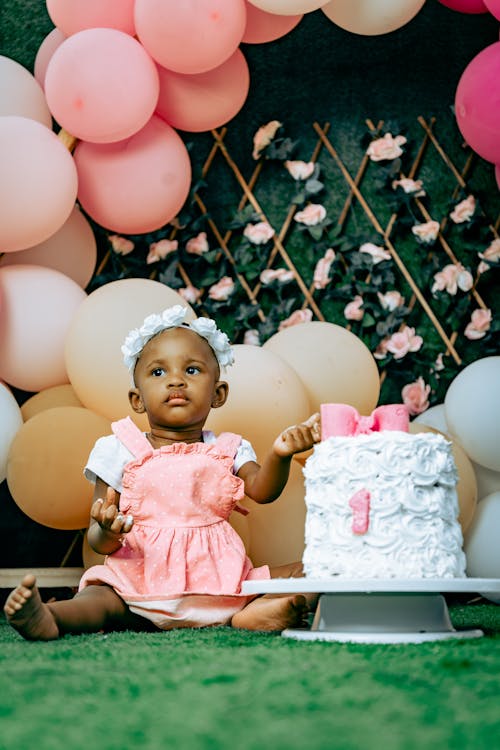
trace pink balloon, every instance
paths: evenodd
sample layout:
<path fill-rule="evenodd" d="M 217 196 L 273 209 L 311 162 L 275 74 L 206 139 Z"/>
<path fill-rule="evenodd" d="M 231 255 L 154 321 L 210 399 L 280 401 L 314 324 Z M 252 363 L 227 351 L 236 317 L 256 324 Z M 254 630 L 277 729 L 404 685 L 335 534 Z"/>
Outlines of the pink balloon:
<path fill-rule="evenodd" d="M 484 0 L 484 4 L 486 8 L 496 19 L 500 20 L 500 0 Z"/>
<path fill-rule="evenodd" d="M 467 65 L 459 81 L 455 97 L 455 113 L 458 126 L 465 140 L 473 150 L 486 160 L 496 164 L 500 163 L 500 42 L 495 42 L 484 49 Z"/>
<path fill-rule="evenodd" d="M 55 26 L 59 28 L 65 35 L 69 36 L 84 29 L 100 27 L 117 29 L 133 36 L 135 32 L 133 16 L 134 0 L 45 0 L 48 13 Z"/>
<path fill-rule="evenodd" d="M 219 66 L 232 55 L 240 43 L 245 29 L 246 19 L 246 8 L 244 0 L 160 0 L 135 0 L 135 23 L 137 35 L 145 48 L 161 66 L 176 72 L 188 74 L 195 74 L 204 72 Z"/>
<path fill-rule="evenodd" d="M 7 57 L 0 55 L 0 116 L 17 116 L 29 118 L 37 121 L 52 130 L 52 118 L 41 86 L 31 73 L 19 63 Z"/>
<path fill-rule="evenodd" d="M 248 94 L 250 82 L 249 69 L 242 52 L 238 48 L 232 56 L 218 67 L 204 73 L 187 75 L 178 73 L 159 67 L 160 93 L 156 112 L 172 127 L 191 132 L 202 132 L 221 126 L 234 117 L 244 104 Z"/>
<path fill-rule="evenodd" d="M 0 267 L 11 265 L 36 265 L 51 268 L 59 271 L 75 281 L 80 287 L 85 288 L 91 279 L 96 265 L 97 251 L 96 240 L 91 226 L 76 204 L 67 220 L 58 231 L 46 240 L 30 248 L 18 252 L 5 254 L 0 261 Z"/>
<path fill-rule="evenodd" d="M 48 105 L 53 116 L 62 127 L 77 138 L 96 143 L 108 143 L 122 140 L 139 131 L 150 118 L 157 104 L 159 89 L 159 81 L 155 64 L 139 42 L 123 32 L 107 28 L 93 28 L 76 33 L 65 40 L 54 53 L 47 67 L 45 82 L 45 91 Z"/>
<path fill-rule="evenodd" d="M 66 38 L 66 37 L 58 28 L 54 28 L 45 38 L 42 42 L 36 54 L 34 65 L 34 76 L 42 88 L 44 88 L 45 82 L 45 76 L 48 64 L 55 51 Z"/>
<path fill-rule="evenodd" d="M 483 0 L 437 0 L 443 5 L 453 10 L 464 13 L 473 14 L 477 14 L 487 12 L 487 9 Z"/>
<path fill-rule="evenodd" d="M 497 184 L 499 191 L 500 189 L 500 165 L 495 165 L 495 177 Z"/>
<path fill-rule="evenodd" d="M 28 391 L 38 391 L 69 382 L 66 370 L 64 356 L 65 339 L 76 310 L 86 297 L 85 292 L 71 279 L 56 270 L 35 266 L 23 265 L 0 268 L 0 285 L 3 301 L 0 325 L 0 377 L 12 386 Z"/>
<path fill-rule="evenodd" d="M 71 155 L 56 134 L 35 120 L 14 116 L 0 117 L 0 252 L 12 252 L 21 250 L 43 241 L 53 234 L 64 224 L 74 207 L 77 191 L 77 172 Z"/>
<path fill-rule="evenodd" d="M 270 42 L 284 36 L 297 26 L 302 19 L 304 14 L 294 15 L 278 15 L 266 12 L 246 1 L 247 20 L 242 42 L 254 44 Z"/>
<path fill-rule="evenodd" d="M 85 211 L 99 224 L 115 232 L 127 234 L 136 234 L 157 230 L 176 216 L 188 196 L 191 179 L 191 167 L 188 152 L 182 140 L 175 130 L 155 115 L 142 130 L 130 138 L 115 144 L 100 145 L 82 142 L 77 145 L 74 155 L 79 181 L 78 198 Z"/>

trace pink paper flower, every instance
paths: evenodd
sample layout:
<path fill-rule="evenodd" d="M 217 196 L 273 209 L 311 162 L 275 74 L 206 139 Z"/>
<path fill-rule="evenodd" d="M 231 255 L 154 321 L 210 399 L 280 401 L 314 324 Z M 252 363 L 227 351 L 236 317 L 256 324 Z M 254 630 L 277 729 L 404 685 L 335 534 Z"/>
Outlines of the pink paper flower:
<path fill-rule="evenodd" d="M 438 372 L 442 371 L 445 367 L 444 363 L 443 362 L 443 353 L 439 353 L 436 358 L 434 365 L 434 372 Z"/>
<path fill-rule="evenodd" d="M 330 247 L 325 253 L 325 254 L 317 263 L 314 271 L 313 284 L 315 289 L 323 289 L 327 286 L 331 279 L 330 279 L 329 275 L 332 264 L 335 259 L 335 251 Z"/>
<path fill-rule="evenodd" d="M 256 132 L 253 139 L 253 151 L 252 155 L 255 160 L 259 158 L 262 151 L 271 143 L 282 124 L 278 120 L 273 120 L 268 123 L 260 127 Z"/>
<path fill-rule="evenodd" d="M 358 321 L 362 320 L 364 313 L 362 307 L 363 303 L 363 299 L 360 295 L 356 295 L 353 300 L 346 305 L 344 309 L 344 315 L 347 320 L 351 320 Z"/>
<path fill-rule="evenodd" d="M 391 255 L 384 247 L 378 246 L 372 243 L 368 242 L 363 244 L 359 248 L 359 252 L 369 254 L 372 258 L 374 264 L 377 264 L 385 260 L 391 260 Z"/>
<path fill-rule="evenodd" d="M 201 291 L 192 285 L 188 285 L 187 287 L 181 288 L 177 290 L 180 296 L 189 304 L 194 304 L 200 299 L 201 295 Z"/>
<path fill-rule="evenodd" d="M 463 200 L 455 206 L 454 210 L 450 213 L 450 217 L 455 224 L 462 223 L 470 220 L 474 213 L 476 208 L 476 201 L 473 195 L 469 195 L 466 199 Z"/>
<path fill-rule="evenodd" d="M 199 234 L 192 238 L 187 241 L 186 246 L 186 252 L 190 254 L 197 255 L 201 256 L 209 250 L 209 244 L 207 240 L 207 236 L 206 232 L 200 232 Z"/>
<path fill-rule="evenodd" d="M 435 241 L 438 236 L 440 228 L 439 222 L 432 220 L 412 226 L 412 232 L 419 241 L 424 244 L 429 244 Z"/>
<path fill-rule="evenodd" d="M 288 327 L 311 321 L 312 319 L 312 311 L 306 308 L 306 309 L 294 311 L 289 317 L 281 322 L 279 326 L 278 330 L 282 330 Z"/>
<path fill-rule="evenodd" d="M 464 268 L 462 264 L 449 264 L 434 275 L 434 283 L 431 290 L 433 294 L 439 291 L 445 291 L 453 296 L 457 294 L 458 288 L 465 292 L 470 290 L 473 285 L 473 278 L 469 271 Z"/>
<path fill-rule="evenodd" d="M 390 290 L 383 294 L 379 292 L 377 294 L 380 303 L 383 309 L 387 310 L 391 312 L 398 308 L 398 307 L 403 306 L 405 301 L 403 296 L 399 292 L 395 290 Z"/>
<path fill-rule="evenodd" d="M 260 338 L 257 329 L 250 329 L 245 332 L 243 340 L 243 344 L 248 345 L 256 346 L 260 346 Z"/>
<path fill-rule="evenodd" d="M 315 226 L 325 219 L 327 213 L 325 207 L 320 204 L 316 204 L 310 203 L 303 210 L 296 213 L 294 217 L 294 220 L 307 226 Z"/>
<path fill-rule="evenodd" d="M 260 276 L 260 280 L 262 284 L 266 286 L 270 284 L 274 281 L 277 281 L 282 284 L 287 283 L 293 280 L 294 276 L 293 272 L 284 268 L 280 268 L 276 269 L 267 269 L 261 272 Z"/>
<path fill-rule="evenodd" d="M 247 224 L 242 234 L 253 244 L 258 245 L 264 244 L 270 240 L 274 236 L 275 232 L 274 230 L 268 222 L 263 221 L 255 224 Z"/>
<path fill-rule="evenodd" d="M 210 287 L 208 293 L 209 298 L 216 301 L 226 301 L 232 294 L 234 292 L 235 286 L 233 279 L 230 277 L 226 276 L 221 279 L 215 284 Z"/>
<path fill-rule="evenodd" d="M 294 180 L 306 180 L 313 174 L 315 166 L 313 162 L 306 162 L 299 160 L 292 161 L 288 160 L 283 163 L 285 167 Z"/>
<path fill-rule="evenodd" d="M 110 235 L 108 238 L 111 244 L 112 248 L 115 253 L 123 256 L 127 255 L 133 251 L 135 246 L 133 242 L 130 240 L 118 235 Z"/>
<path fill-rule="evenodd" d="M 419 350 L 423 344 L 423 340 L 421 336 L 415 334 L 415 329 L 412 327 L 404 326 L 401 330 L 392 334 L 387 341 L 385 347 L 386 351 L 392 354 L 395 360 L 401 359 L 410 352 L 415 352 Z"/>
<path fill-rule="evenodd" d="M 410 415 L 415 416 L 424 412 L 429 406 L 429 402 L 428 397 L 430 393 L 430 386 L 426 384 L 421 375 L 417 380 L 404 386 L 401 392 L 403 402 L 406 406 Z"/>
<path fill-rule="evenodd" d="M 404 136 L 398 135 L 394 137 L 389 132 L 382 137 L 371 142 L 366 152 L 370 159 L 376 162 L 384 160 L 392 160 L 402 155 L 403 151 L 400 147 L 408 141 Z"/>
<path fill-rule="evenodd" d="M 470 340 L 477 340 L 483 338 L 488 330 L 490 329 L 492 318 L 492 313 L 490 309 L 486 309 L 478 308 L 472 312 L 471 320 L 465 328 L 464 335 Z"/>
<path fill-rule="evenodd" d="M 151 244 L 150 243 L 148 255 L 146 259 L 146 263 L 149 264 L 162 260 L 171 253 L 177 251 L 178 247 L 178 240 L 173 240 L 163 239 L 159 241 Z"/>
<path fill-rule="evenodd" d="M 419 197 L 423 197 L 427 194 L 423 188 L 423 184 L 422 180 L 414 180 L 410 178 L 400 178 L 402 179 L 392 181 L 392 188 L 396 190 L 399 186 L 406 194 L 411 194 L 415 198 Z"/>

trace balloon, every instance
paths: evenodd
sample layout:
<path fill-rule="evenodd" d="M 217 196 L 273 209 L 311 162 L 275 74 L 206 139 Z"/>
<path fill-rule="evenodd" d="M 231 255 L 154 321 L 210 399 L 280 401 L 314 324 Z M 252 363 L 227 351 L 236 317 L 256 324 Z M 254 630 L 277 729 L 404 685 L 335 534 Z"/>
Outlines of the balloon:
<path fill-rule="evenodd" d="M 271 504 L 258 504 L 247 500 L 245 504 L 250 511 L 248 518 L 250 529 L 250 558 L 255 566 L 267 564 L 271 566 L 277 566 L 301 560 L 304 549 L 304 533 L 306 512 L 304 480 L 302 467 L 296 463 L 292 462 L 288 482 L 281 496 Z"/>
<path fill-rule="evenodd" d="M 490 12 L 496 19 L 500 20 L 500 0 L 483 0 L 486 10 Z"/>
<path fill-rule="evenodd" d="M 58 28 L 54 28 L 45 38 L 38 49 L 34 63 L 34 76 L 42 88 L 43 90 L 45 83 L 45 76 L 48 64 L 55 51 L 65 39 L 67 37 Z"/>
<path fill-rule="evenodd" d="M 498 123 L 500 119 L 500 41 L 488 46 L 476 55 L 466 67 L 459 80 L 455 96 L 455 113 L 458 126 L 465 140 L 474 151 L 486 160 L 496 164 L 500 164 L 500 139 L 498 129 Z"/>
<path fill-rule="evenodd" d="M 500 191 L 500 165 L 496 165 L 495 168 L 495 177 L 497 185 Z"/>
<path fill-rule="evenodd" d="M 74 206 L 77 192 L 77 173 L 71 155 L 56 134 L 35 120 L 17 116 L 0 117 L 0 193 L 2 197 L 0 203 L 0 252 L 14 252 L 41 242 L 56 232 L 68 218 Z"/>
<path fill-rule="evenodd" d="M 17 62 L 4 56 L 0 55 L 0 116 L 12 115 L 25 117 L 36 121 L 50 129 L 52 128 L 52 118 L 42 88 L 36 79 L 30 72 Z"/>
<path fill-rule="evenodd" d="M 461 525 L 462 530 L 465 534 L 471 523 L 476 511 L 478 495 L 476 477 L 472 463 L 462 447 L 448 435 L 440 431 L 422 424 L 416 424 L 412 422 L 409 428 L 410 433 L 415 434 L 426 432 L 441 433 L 451 444 L 452 451 L 458 474 L 458 480 L 456 488 L 458 498 L 459 510 L 459 515 L 458 519 Z"/>
<path fill-rule="evenodd" d="M 77 396 L 85 407 L 105 416 L 111 420 L 116 420 L 128 415 L 143 429 L 148 429 L 146 417 L 133 412 L 128 401 L 128 392 L 131 386 L 130 375 L 123 362 L 121 347 L 129 331 L 141 325 L 144 318 L 154 312 L 160 312 L 173 305 L 180 304 L 189 309 L 188 320 L 196 316 L 180 295 L 163 284 L 154 280 L 137 278 L 113 281 L 97 289 L 88 296 L 74 315 L 66 338 L 65 351 L 65 360 L 70 381 Z"/>
<path fill-rule="evenodd" d="M 84 408 L 67 406 L 48 409 L 36 415 L 22 426 L 13 441 L 7 462 L 7 483 L 13 499 L 25 514 L 38 523 L 55 529 L 80 529 L 88 526 L 94 486 L 83 476 L 83 470 L 93 445 L 98 438 L 111 432 L 110 424 L 107 419 Z"/>
<path fill-rule="evenodd" d="M 70 384 L 64 384 L 59 386 L 55 386 L 41 391 L 28 399 L 22 404 L 21 409 L 22 417 L 25 422 L 39 413 L 47 409 L 64 406 L 70 406 L 81 407 L 83 406 L 76 394 L 73 388 Z"/>
<path fill-rule="evenodd" d="M 308 13 L 318 9 L 325 4 L 325 0 L 248 0 L 249 3 L 262 10 L 271 14 L 290 15 Z"/>
<path fill-rule="evenodd" d="M 479 503 L 474 519 L 466 535 L 464 548 L 467 560 L 467 575 L 473 577 L 496 578 L 500 577 L 500 546 L 498 542 L 498 530 L 500 526 L 500 492 L 496 492 L 489 495 Z"/>
<path fill-rule="evenodd" d="M 155 115 L 141 131 L 128 139 L 114 144 L 101 145 L 81 142 L 76 147 L 74 157 L 79 179 L 78 198 L 83 208 L 98 224 L 115 232 L 126 234 L 140 234 L 158 229 L 173 219 L 182 207 L 189 193 L 191 182 L 191 164 L 186 147 L 177 132 Z"/>
<path fill-rule="evenodd" d="M 19 406 L 9 388 L 0 382 L 0 412 L 2 416 L 0 424 L 0 483 L 5 480 L 7 472 L 7 459 L 11 444 L 15 436 L 23 423 L 23 418 Z"/>
<path fill-rule="evenodd" d="M 362 35 L 382 35 L 398 29 L 413 19 L 424 5 L 425 0 L 375 0 L 332 0 L 321 8 L 322 12 L 335 24 L 350 32 Z"/>
<path fill-rule="evenodd" d="M 192 74 L 201 73 L 219 66 L 233 54 L 242 39 L 246 22 L 246 9 L 244 0 L 190 0 L 180 3 L 176 0 L 135 0 L 135 25 L 138 38 L 148 52 L 161 66 L 180 73 Z"/>
<path fill-rule="evenodd" d="M 437 0 L 443 5 L 453 10 L 464 13 L 475 14 L 487 12 L 487 8 L 484 0 Z"/>
<path fill-rule="evenodd" d="M 15 265 L 0 268 L 0 284 L 3 300 L 3 310 L 0 322 L 0 378 L 17 388 L 27 391 L 38 391 L 68 382 L 64 358 L 65 339 L 73 316 L 86 297 L 85 293 L 74 281 L 58 271 L 38 266 Z"/>
<path fill-rule="evenodd" d="M 218 67 L 203 73 L 186 75 L 159 67 L 160 91 L 156 112 L 172 127 L 191 132 L 201 132 L 216 128 L 226 123 L 236 115 L 243 105 L 247 97 L 250 83 L 249 69 L 242 52 L 238 49 L 224 62 Z"/>
<path fill-rule="evenodd" d="M 96 239 L 90 224 L 76 204 L 71 214 L 64 224 L 52 235 L 42 242 L 30 248 L 5 255 L 0 262 L 0 267 L 24 264 L 43 266 L 60 271 L 73 280 L 84 289 L 91 279 L 94 271 L 97 255 Z"/>
<path fill-rule="evenodd" d="M 147 123 L 154 111 L 158 100 L 159 84 L 156 66 L 139 42 L 127 34 L 111 28 L 92 28 L 77 33 L 64 40 L 53 54 L 48 64 L 45 77 L 45 91 L 48 105 L 53 116 L 62 127 L 77 138 L 95 143 L 109 143 L 123 140 L 137 132 Z"/>
<path fill-rule="evenodd" d="M 117 29 L 133 36 L 135 32 L 133 16 L 134 0 L 83 0 L 46 0 L 47 11 L 54 24 L 67 36 L 88 28 L 103 27 Z"/>
<path fill-rule="evenodd" d="M 472 463 L 475 472 L 478 489 L 478 500 L 480 501 L 488 495 L 494 492 L 500 491 L 500 472 L 496 472 L 492 470 L 473 462 Z"/>
<path fill-rule="evenodd" d="M 263 348 L 279 355 L 293 367 L 301 379 L 308 395 L 312 412 L 319 411 L 321 403 L 337 402 L 350 404 L 363 414 L 369 414 L 377 404 L 380 390 L 380 385 L 377 365 L 371 353 L 362 341 L 347 329 L 335 324 L 327 322 L 312 321 L 289 327 L 275 334 L 265 342 Z"/>
<path fill-rule="evenodd" d="M 258 459 L 262 461 L 281 431 L 289 426 L 303 421 L 310 416 L 310 408 L 306 391 L 294 369 L 277 354 L 269 350 L 249 345 L 238 344 L 234 346 L 235 363 L 222 376 L 229 384 L 229 396 L 224 406 L 212 410 L 207 421 L 207 429 L 211 429 L 217 434 L 224 431 L 230 431 L 240 434 L 251 442 L 257 454 Z"/>
<path fill-rule="evenodd" d="M 267 12 L 257 7 L 250 2 L 246 2 L 246 11 L 247 17 L 245 29 L 241 42 L 254 44 L 270 42 L 284 36 L 299 24 L 303 17 L 303 13 L 296 15 L 277 15 L 271 12 Z"/>
<path fill-rule="evenodd" d="M 412 424 L 416 423 L 428 426 L 434 428 L 439 431 L 445 433 L 448 431 L 446 420 L 445 409 L 444 404 L 438 404 L 429 408 L 421 414 L 417 416 L 412 420 Z"/>
<path fill-rule="evenodd" d="M 500 391 L 498 385 L 500 381 L 500 356 L 493 356 L 477 360 L 463 369 L 452 381 L 445 396 L 445 412 L 450 434 L 456 437 L 472 461 L 495 471 L 500 471 L 500 452 L 499 448 L 500 426 Z"/>

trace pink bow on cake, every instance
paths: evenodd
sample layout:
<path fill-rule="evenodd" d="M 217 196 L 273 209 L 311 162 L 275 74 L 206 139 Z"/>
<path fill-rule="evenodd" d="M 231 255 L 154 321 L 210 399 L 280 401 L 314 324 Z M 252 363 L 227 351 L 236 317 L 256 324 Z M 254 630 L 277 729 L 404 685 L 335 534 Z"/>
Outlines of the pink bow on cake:
<path fill-rule="evenodd" d="M 322 440 L 335 436 L 353 436 L 388 430 L 409 432 L 409 415 L 406 406 L 399 404 L 395 404 L 379 406 L 368 416 L 360 415 L 356 408 L 348 404 L 326 403 L 320 405 Z"/>

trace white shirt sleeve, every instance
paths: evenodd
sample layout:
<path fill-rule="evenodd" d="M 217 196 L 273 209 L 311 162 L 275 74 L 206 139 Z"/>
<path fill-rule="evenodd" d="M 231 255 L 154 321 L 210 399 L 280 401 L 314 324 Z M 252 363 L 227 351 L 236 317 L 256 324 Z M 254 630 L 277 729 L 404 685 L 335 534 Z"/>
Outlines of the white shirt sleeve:
<path fill-rule="evenodd" d="M 124 468 L 127 463 L 133 459 L 133 455 L 119 440 L 114 434 L 97 439 L 95 444 L 90 454 L 83 473 L 88 480 L 94 483 L 98 477 L 118 492 L 122 493 L 122 480 Z"/>

